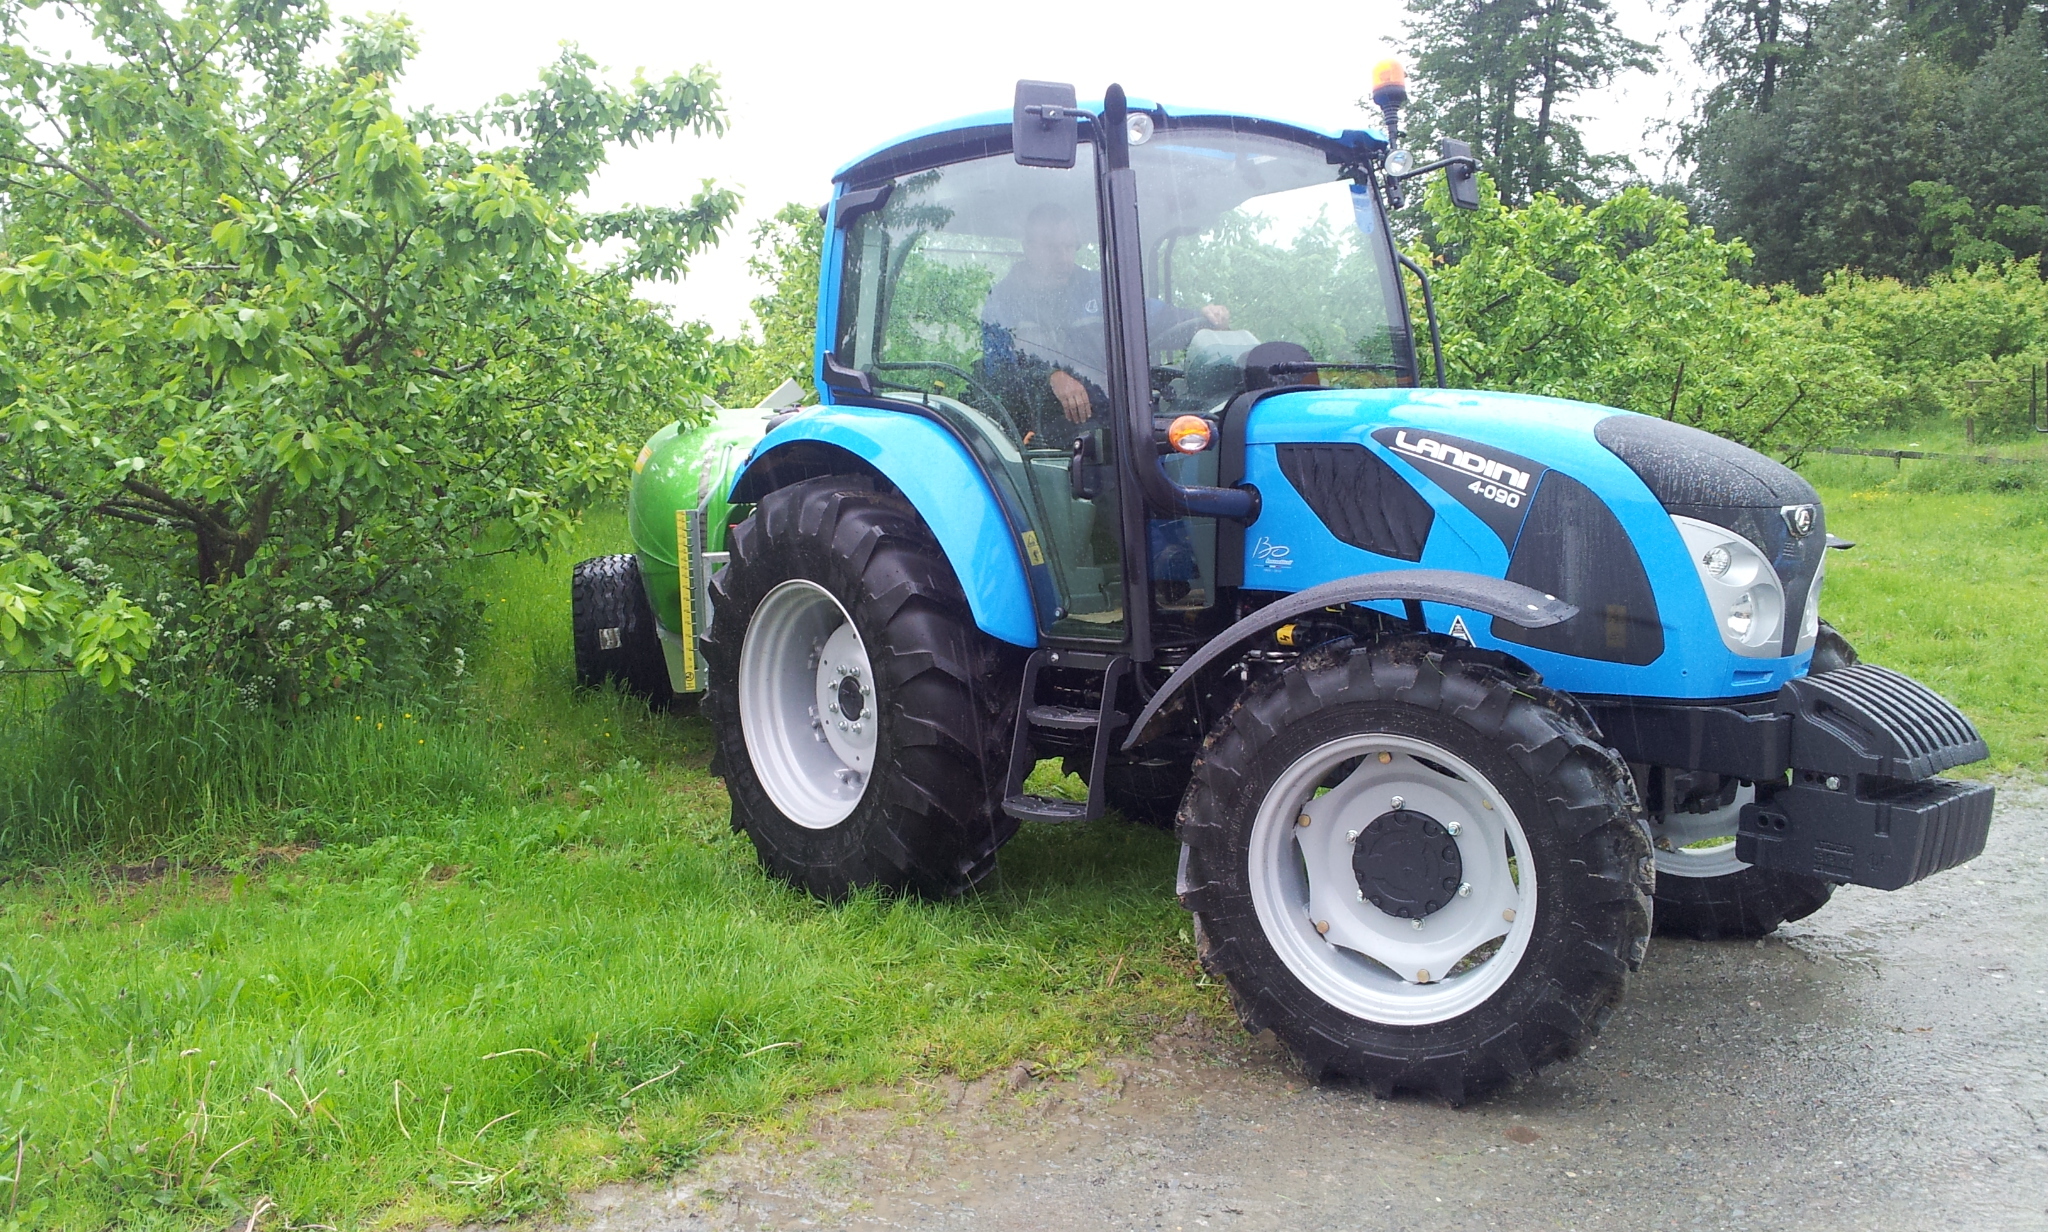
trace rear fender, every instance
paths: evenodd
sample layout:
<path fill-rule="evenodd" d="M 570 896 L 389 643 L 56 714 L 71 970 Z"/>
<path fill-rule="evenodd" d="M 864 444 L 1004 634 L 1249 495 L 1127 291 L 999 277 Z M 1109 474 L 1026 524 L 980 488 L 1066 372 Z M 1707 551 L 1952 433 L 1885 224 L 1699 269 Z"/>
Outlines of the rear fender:
<path fill-rule="evenodd" d="M 733 503 L 752 503 L 765 493 L 812 476 L 836 473 L 872 473 L 887 479 L 912 504 L 936 538 L 963 587 L 974 621 L 982 631 L 1007 643 L 1030 648 L 1038 644 L 1037 627 L 1020 539 L 978 462 L 951 432 L 913 413 L 845 405 L 822 406 L 791 416 L 763 438 L 739 467 L 730 498 Z"/>

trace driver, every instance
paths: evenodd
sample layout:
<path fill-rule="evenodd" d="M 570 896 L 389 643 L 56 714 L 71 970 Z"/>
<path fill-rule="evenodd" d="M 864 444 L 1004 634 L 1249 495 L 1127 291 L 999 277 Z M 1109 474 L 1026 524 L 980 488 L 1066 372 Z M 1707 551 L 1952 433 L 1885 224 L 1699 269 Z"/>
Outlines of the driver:
<path fill-rule="evenodd" d="M 1100 275 L 1077 264 L 1081 230 L 1065 206 L 1049 202 L 1036 205 L 1026 217 L 1022 256 L 990 293 L 982 310 L 984 369 L 1022 421 L 1031 421 L 1048 447 L 1064 447 L 1106 402 L 1106 359 L 1103 308 L 1104 292 Z M 1156 333 L 1198 320 L 1215 329 L 1229 326 L 1229 310 L 1210 303 L 1197 312 L 1183 312 L 1162 304 L 1148 304 L 1149 327 Z"/>

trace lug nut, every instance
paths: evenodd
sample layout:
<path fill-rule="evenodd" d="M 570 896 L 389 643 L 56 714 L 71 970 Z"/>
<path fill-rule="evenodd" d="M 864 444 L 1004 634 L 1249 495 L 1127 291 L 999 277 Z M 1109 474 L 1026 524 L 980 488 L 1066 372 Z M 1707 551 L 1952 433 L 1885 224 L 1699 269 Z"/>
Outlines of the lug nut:
<path fill-rule="evenodd" d="M 1424 924 L 1422 919 L 1416 918 L 1411 921 L 1411 928 L 1418 931 L 1423 930 Z"/>
<path fill-rule="evenodd" d="M 1390 752 L 1381 751 L 1377 756 L 1380 764 L 1388 764 L 1392 761 L 1392 756 Z"/>
<path fill-rule="evenodd" d="M 1470 882 L 1465 883 L 1461 883 L 1456 892 L 1459 898 L 1471 897 L 1472 889 Z"/>
<path fill-rule="evenodd" d="M 1430 974 L 1425 968 L 1417 971 L 1417 982 L 1423 984 L 1431 983 Z"/>
<path fill-rule="evenodd" d="M 1312 820 L 1309 814 L 1304 812 L 1298 816 L 1297 825 L 1301 827 L 1307 827 L 1311 825 Z"/>
<path fill-rule="evenodd" d="M 1355 829 L 1347 831 L 1346 838 L 1346 842 L 1355 842 L 1360 835 L 1361 831 Z"/>
<path fill-rule="evenodd" d="M 1829 775 L 1824 781 L 1826 788 L 1831 791 L 1840 790 L 1842 783 L 1842 779 L 1838 776 Z"/>
<path fill-rule="evenodd" d="M 1504 910 L 1502 914 L 1504 921 L 1511 923 L 1515 920 L 1516 916 L 1515 910 L 1511 908 Z"/>
<path fill-rule="evenodd" d="M 1329 921 L 1319 920 L 1314 922 L 1314 926 L 1319 935 L 1325 935 L 1329 932 L 1330 926 Z"/>
<path fill-rule="evenodd" d="M 1453 820 L 1443 823 L 1446 833 L 1454 837 L 1460 834 L 1462 829 L 1461 823 Z"/>
<path fill-rule="evenodd" d="M 1403 797 L 1399 795 L 1393 795 L 1390 800 L 1390 809 L 1399 810 L 1405 808 L 1405 802 Z"/>

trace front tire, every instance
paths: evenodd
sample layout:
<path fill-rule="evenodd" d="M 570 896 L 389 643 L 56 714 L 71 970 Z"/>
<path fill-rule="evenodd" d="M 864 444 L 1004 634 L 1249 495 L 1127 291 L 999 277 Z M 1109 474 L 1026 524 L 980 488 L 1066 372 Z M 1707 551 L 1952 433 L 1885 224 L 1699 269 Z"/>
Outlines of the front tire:
<path fill-rule="evenodd" d="M 1207 741 L 1183 810 L 1181 899 L 1194 913 L 1202 962 L 1227 983 L 1246 1030 L 1272 1029 L 1313 1075 L 1357 1078 L 1381 1093 L 1418 1088 L 1458 1103 L 1572 1053 L 1603 1024 L 1643 957 L 1650 931 L 1651 858 L 1626 769 L 1567 698 L 1492 666 L 1406 640 L 1373 648 L 1313 653 L 1246 694 Z"/>
<path fill-rule="evenodd" d="M 1734 842 L 1741 806 L 1754 800 L 1754 787 L 1740 787 L 1733 803 L 1710 814 L 1663 813 L 1650 818 L 1657 863 L 1656 922 L 1658 933 L 1705 941 L 1760 938 L 1776 931 L 1782 924 L 1811 916 L 1829 901 L 1835 886 L 1822 878 L 1753 867 L 1734 858 Z M 1861 661 L 1850 642 L 1827 621 L 1821 621 L 1809 671 L 1811 675 L 1852 666 Z"/>
<path fill-rule="evenodd" d="M 728 536 L 729 564 L 711 579 L 713 621 L 702 643 L 710 677 L 705 706 L 717 732 L 734 828 L 747 832 L 768 872 L 827 900 L 867 885 L 937 896 L 960 894 L 993 870 L 997 850 L 1017 829 L 999 807 L 1022 654 L 977 630 L 956 576 L 927 528 L 909 503 L 862 478 L 826 477 L 771 492 Z"/>

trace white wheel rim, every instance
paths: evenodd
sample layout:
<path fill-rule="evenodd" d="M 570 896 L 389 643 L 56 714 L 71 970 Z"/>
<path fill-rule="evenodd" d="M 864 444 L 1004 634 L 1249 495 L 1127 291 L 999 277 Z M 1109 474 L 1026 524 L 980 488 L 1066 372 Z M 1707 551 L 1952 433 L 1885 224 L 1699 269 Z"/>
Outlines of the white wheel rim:
<path fill-rule="evenodd" d="M 1740 785 L 1732 803 L 1710 813 L 1662 813 L 1649 819 L 1657 875 L 1704 879 L 1730 875 L 1751 866 L 1736 858 L 1735 839 L 1742 807 L 1756 798 L 1754 785 Z"/>
<path fill-rule="evenodd" d="M 738 694 L 742 733 L 756 776 L 774 804 L 787 818 L 808 829 L 829 829 L 844 820 L 860 802 L 873 770 L 878 735 L 874 673 L 863 642 L 843 606 L 826 589 L 806 579 L 792 579 L 773 588 L 757 607 L 745 633 L 740 656 Z"/>
<path fill-rule="evenodd" d="M 1527 950 L 1538 906 L 1537 878 L 1526 835 L 1511 807 L 1488 780 L 1462 759 L 1429 742 L 1388 734 L 1359 734 L 1332 741 L 1295 760 L 1268 791 L 1253 825 L 1248 868 L 1255 909 L 1264 933 L 1288 969 L 1326 1003 L 1357 1018 L 1391 1025 L 1425 1025 L 1457 1017 L 1478 1007 L 1508 982 Z M 1352 862 L 1352 832 L 1363 832 L 1394 807 L 1392 797 L 1451 828 L 1469 888 L 1423 919 L 1421 929 L 1363 900 Z M 1357 757 L 1359 766 L 1320 796 L 1316 789 L 1337 768 Z"/>

